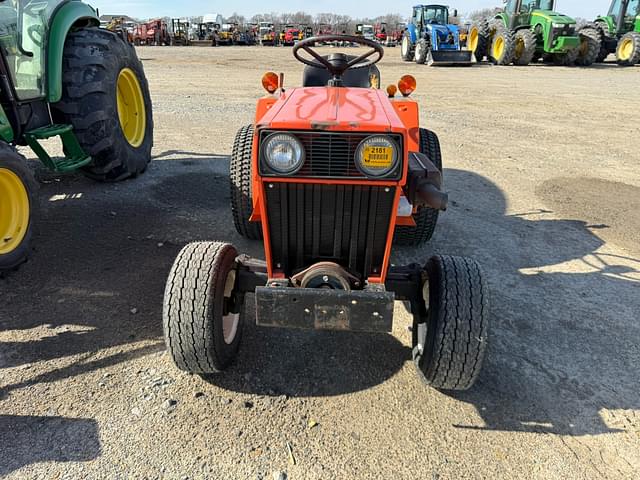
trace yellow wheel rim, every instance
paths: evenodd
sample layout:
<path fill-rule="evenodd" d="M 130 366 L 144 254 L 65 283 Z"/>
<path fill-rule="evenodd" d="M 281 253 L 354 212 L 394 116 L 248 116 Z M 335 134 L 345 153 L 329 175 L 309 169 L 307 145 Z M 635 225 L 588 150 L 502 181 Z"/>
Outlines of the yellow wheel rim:
<path fill-rule="evenodd" d="M 624 39 L 621 43 L 618 51 L 618 55 L 619 59 L 624 60 L 628 60 L 632 57 L 633 53 L 634 47 L 632 39 Z"/>
<path fill-rule="evenodd" d="M 504 44 L 504 39 L 500 36 L 495 39 L 495 40 L 493 48 L 493 55 L 495 59 L 501 59 L 504 52 L 505 45 Z"/>
<path fill-rule="evenodd" d="M 477 49 L 478 45 L 479 36 L 478 31 L 476 28 L 472 28 L 469 32 L 468 39 L 469 50 L 470 50 L 475 53 L 476 49 Z"/>
<path fill-rule="evenodd" d="M 134 147 L 140 147 L 144 141 L 146 129 L 146 112 L 142 90 L 138 79 L 134 71 L 126 67 L 120 72 L 117 83 L 117 105 L 120 124 L 125 137 L 129 143 Z"/>
<path fill-rule="evenodd" d="M 19 247 L 28 231 L 30 214 L 30 206 L 28 193 L 26 188 L 21 179 L 12 171 L 5 168 L 0 168 L 0 255 L 9 254 Z"/>

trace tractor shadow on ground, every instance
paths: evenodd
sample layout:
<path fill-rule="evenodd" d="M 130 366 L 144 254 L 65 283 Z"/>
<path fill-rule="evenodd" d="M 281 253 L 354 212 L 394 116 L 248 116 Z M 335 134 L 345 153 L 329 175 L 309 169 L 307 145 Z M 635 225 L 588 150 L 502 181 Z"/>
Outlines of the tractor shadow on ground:
<path fill-rule="evenodd" d="M 21 368 L 35 363 L 63 361 L 63 365 L 32 376 L 28 374 L 11 384 L 0 382 L 0 399 L 6 399 L 11 392 L 41 383 L 50 383 L 85 374 L 162 351 L 162 306 L 165 283 L 172 264 L 183 244 L 200 240 L 222 240 L 234 243 L 239 251 L 260 258 L 264 256 L 262 243 L 247 241 L 235 233 L 229 205 L 228 157 L 169 150 L 157 156 L 166 159 L 154 162 L 147 173 L 135 180 L 113 185 L 95 183 L 79 175 L 55 175 L 40 169 L 42 216 L 33 256 L 21 269 L 0 282 L 0 296 L 6 304 L 0 327 L 0 369 Z M 247 390 L 292 395 L 334 395 L 366 389 L 383 382 L 398 371 L 408 358 L 410 352 L 391 336 L 342 333 L 266 330 L 247 326 L 239 362 L 222 380 L 230 390 Z M 246 382 L 248 372 L 255 381 Z"/>
<path fill-rule="evenodd" d="M 98 458 L 101 453 L 101 447 L 97 422 L 91 419 L 56 417 L 43 417 L 0 415 L 0 444 L 3 450 L 0 460 L 0 477 L 4 477 L 19 469 L 32 464 L 44 462 L 85 462 Z"/>
<path fill-rule="evenodd" d="M 425 256 L 432 251 L 473 256 L 480 261 L 489 279 L 492 296 L 492 321 L 489 351 L 479 381 L 470 391 L 452 394 L 455 399 L 475 405 L 484 425 L 454 425 L 462 429 L 549 433 L 567 435 L 591 435 L 625 431 L 634 422 L 629 420 L 640 410 L 640 399 L 637 388 L 640 383 L 640 326 L 637 321 L 640 308 L 640 259 L 627 255 L 609 254 L 596 233 L 609 225 L 590 225 L 580 220 L 544 219 L 552 214 L 544 204 L 530 212 L 507 213 L 506 199 L 500 188 L 489 180 L 470 172 L 448 170 L 445 175 L 454 205 L 444 216 L 434 243 L 423 252 Z M 597 208 L 598 199 L 593 199 L 594 205 L 585 205 L 585 212 Z M 400 255 L 409 261 L 414 254 L 400 251 Z"/>

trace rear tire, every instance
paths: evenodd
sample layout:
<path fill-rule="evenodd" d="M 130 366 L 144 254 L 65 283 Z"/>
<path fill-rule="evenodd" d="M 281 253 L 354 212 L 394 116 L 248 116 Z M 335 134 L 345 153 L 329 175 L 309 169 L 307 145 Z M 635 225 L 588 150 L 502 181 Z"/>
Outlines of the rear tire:
<path fill-rule="evenodd" d="M 472 387 L 479 375 L 486 352 L 489 328 L 489 292 L 479 264 L 471 259 L 459 257 L 435 256 L 429 260 L 425 268 L 428 280 L 424 285 L 422 304 L 414 311 L 413 340 L 413 359 L 421 377 L 428 385 L 441 390 L 466 390 Z"/>
<path fill-rule="evenodd" d="M 237 133 L 230 162 L 230 175 L 231 207 L 235 228 L 240 235 L 251 240 L 262 240 L 262 230 L 261 223 L 248 221 L 253 212 L 252 171 L 252 154 L 254 131 L 253 124 L 241 128 Z"/>
<path fill-rule="evenodd" d="M 147 82 L 142 65 L 136 54 L 134 47 L 112 32 L 97 28 L 85 28 L 70 32 L 65 43 L 63 67 L 63 93 L 61 101 L 52 106 L 54 118 L 59 122 L 73 125 L 75 133 L 83 149 L 92 157 L 93 162 L 83 170 L 89 177 L 102 181 L 118 181 L 144 173 L 150 161 L 153 142 L 153 126 L 152 105 Z"/>
<path fill-rule="evenodd" d="M 633 32 L 629 32 L 622 37 L 618 43 L 616 53 L 617 63 L 621 66 L 632 66 L 640 63 L 640 33 Z"/>
<path fill-rule="evenodd" d="M 37 223 L 39 208 L 37 193 L 39 187 L 33 175 L 32 171 L 28 168 L 26 159 L 12 147 L 0 141 L 0 274 L 15 269 L 27 260 L 30 253 L 34 227 Z"/>
<path fill-rule="evenodd" d="M 423 245 L 431 240 L 436 229 L 439 216 L 439 211 L 428 207 L 418 207 L 417 212 L 412 215 L 416 225 L 415 227 L 405 226 L 397 226 L 395 232 L 394 243 L 399 246 L 411 246 L 415 247 Z M 438 169 L 442 172 L 442 158 L 439 140 L 435 133 L 426 129 L 420 129 L 420 152 L 426 155 Z"/>
<path fill-rule="evenodd" d="M 405 31 L 403 37 L 401 45 L 401 56 L 403 61 L 414 61 L 414 54 L 415 46 L 412 42 L 409 32 Z"/>
<path fill-rule="evenodd" d="M 237 302 L 234 290 L 237 252 L 233 245 L 217 242 L 190 243 L 180 252 L 170 272 L 164 296 L 163 315 L 163 326 L 166 345 L 177 367 L 188 372 L 201 374 L 214 373 L 224 370 L 236 358 L 242 333 L 243 319 L 240 312 L 241 302 Z"/>
<path fill-rule="evenodd" d="M 513 64 L 519 66 L 525 66 L 530 64 L 535 56 L 537 39 L 535 32 L 529 29 L 521 29 L 516 32 L 515 39 L 515 47 Z"/>

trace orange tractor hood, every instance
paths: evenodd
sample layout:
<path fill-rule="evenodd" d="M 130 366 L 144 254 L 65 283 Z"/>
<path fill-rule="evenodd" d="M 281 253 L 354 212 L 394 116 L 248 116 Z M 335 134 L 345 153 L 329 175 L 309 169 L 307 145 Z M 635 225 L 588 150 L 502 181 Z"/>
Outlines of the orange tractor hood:
<path fill-rule="evenodd" d="M 339 131 L 396 132 L 403 129 L 403 125 L 386 95 L 383 91 L 369 88 L 319 87 L 293 88 L 284 92 L 258 122 L 258 127 L 282 130 L 318 130 Z"/>

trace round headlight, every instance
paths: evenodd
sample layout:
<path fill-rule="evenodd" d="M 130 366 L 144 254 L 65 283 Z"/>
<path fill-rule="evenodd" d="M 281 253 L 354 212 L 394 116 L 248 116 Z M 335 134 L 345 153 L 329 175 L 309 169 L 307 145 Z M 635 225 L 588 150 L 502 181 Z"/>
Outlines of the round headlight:
<path fill-rule="evenodd" d="M 370 177 L 383 177 L 394 171 L 397 166 L 399 159 L 398 147 L 395 142 L 388 137 L 383 135 L 375 135 L 367 138 L 361 142 L 356 151 L 356 164 L 359 170 L 364 174 Z"/>
<path fill-rule="evenodd" d="M 299 140 L 292 135 L 283 133 L 275 133 L 268 136 L 265 140 L 263 146 L 264 159 L 267 166 L 276 173 L 288 175 L 297 172 L 303 165 L 305 158 L 305 154 L 303 146 Z"/>

